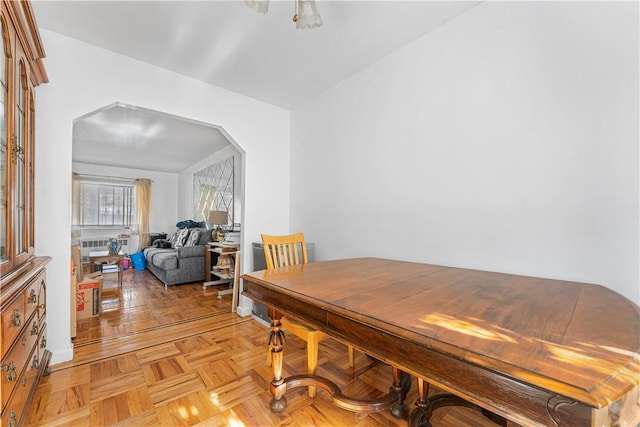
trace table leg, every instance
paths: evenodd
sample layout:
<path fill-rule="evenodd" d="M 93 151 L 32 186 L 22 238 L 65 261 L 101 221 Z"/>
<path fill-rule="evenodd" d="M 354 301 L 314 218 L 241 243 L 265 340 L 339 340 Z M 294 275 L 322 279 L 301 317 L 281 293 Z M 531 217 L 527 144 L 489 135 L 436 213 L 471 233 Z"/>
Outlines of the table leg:
<path fill-rule="evenodd" d="M 271 352 L 273 373 L 274 377 L 270 386 L 270 390 L 273 396 L 270 402 L 270 407 L 273 412 L 280 412 L 286 408 L 287 404 L 287 400 L 285 395 L 286 389 L 286 383 L 282 377 L 283 357 L 283 349 L 285 341 L 285 336 L 282 330 L 281 319 L 282 315 L 272 308 L 268 308 L 268 313 L 271 320 L 271 330 L 268 339 L 268 344 Z"/>
<path fill-rule="evenodd" d="M 507 426 L 508 420 L 483 408 L 454 395 L 448 393 L 444 393 L 435 395 L 430 398 L 428 396 L 429 388 L 429 384 L 422 379 L 418 378 L 418 390 L 419 396 L 416 402 L 416 406 L 412 412 L 409 422 L 409 427 L 433 427 L 429 421 L 433 411 L 446 406 L 459 406 L 477 410 L 483 415 L 497 424 L 503 426 Z"/>
<path fill-rule="evenodd" d="M 407 407 L 404 401 L 410 388 L 410 376 L 397 368 L 392 366 L 393 383 L 390 389 L 391 392 L 397 394 L 397 400 L 390 409 L 390 413 L 397 419 L 402 419 L 406 418 L 409 412 Z"/>
<path fill-rule="evenodd" d="M 429 388 L 430 385 L 422 379 L 418 377 L 417 381 L 418 389 L 418 398 L 415 404 L 416 406 L 412 412 L 409 422 L 409 426 L 413 427 L 417 427 L 430 426 L 429 418 L 425 416 L 428 408 L 429 402 L 428 398 Z"/>
<path fill-rule="evenodd" d="M 123 283 L 123 257 L 118 258 L 118 282 L 119 294 L 122 299 Z"/>
<path fill-rule="evenodd" d="M 281 322 L 282 314 L 272 308 L 268 308 L 268 312 L 271 322 L 271 327 L 268 338 L 268 342 L 272 364 L 273 374 L 273 379 L 270 384 L 270 390 L 272 397 L 269 408 L 274 412 L 282 412 L 287 406 L 287 400 L 285 394 L 288 388 L 302 387 L 318 387 L 330 395 L 333 403 L 341 408 L 359 412 L 377 412 L 390 409 L 391 414 L 398 419 L 404 419 L 408 414 L 408 409 L 404 401 L 411 385 L 411 376 L 397 368 L 392 366 L 393 383 L 387 395 L 374 399 L 363 399 L 351 398 L 344 395 L 336 384 L 325 378 L 317 376 L 312 373 L 291 376 L 286 379 L 282 378 L 283 366 L 283 352 L 285 337 Z"/>

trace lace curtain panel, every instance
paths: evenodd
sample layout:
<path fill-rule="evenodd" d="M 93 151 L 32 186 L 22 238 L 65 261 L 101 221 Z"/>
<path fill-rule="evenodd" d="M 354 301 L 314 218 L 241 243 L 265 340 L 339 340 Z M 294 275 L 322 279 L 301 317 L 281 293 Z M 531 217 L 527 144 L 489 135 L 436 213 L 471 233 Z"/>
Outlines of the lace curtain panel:
<path fill-rule="evenodd" d="M 139 236 L 138 252 L 150 245 L 149 230 L 149 218 L 151 198 L 151 179 L 135 179 L 136 205 L 136 223 L 132 228 L 132 233 L 140 235 Z"/>

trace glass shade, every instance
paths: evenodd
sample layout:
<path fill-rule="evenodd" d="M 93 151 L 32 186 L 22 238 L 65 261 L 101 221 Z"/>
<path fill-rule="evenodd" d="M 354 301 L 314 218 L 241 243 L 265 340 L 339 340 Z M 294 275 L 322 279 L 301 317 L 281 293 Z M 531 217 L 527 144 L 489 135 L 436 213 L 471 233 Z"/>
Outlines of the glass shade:
<path fill-rule="evenodd" d="M 259 13 L 266 14 L 268 11 L 269 4 L 269 0 L 245 0 L 245 5 L 250 8 Z"/>
<path fill-rule="evenodd" d="M 296 23 L 296 29 L 309 29 L 319 27 L 323 25 L 322 20 L 318 12 L 316 5 L 315 0 L 297 0 L 297 12 L 294 20 Z"/>

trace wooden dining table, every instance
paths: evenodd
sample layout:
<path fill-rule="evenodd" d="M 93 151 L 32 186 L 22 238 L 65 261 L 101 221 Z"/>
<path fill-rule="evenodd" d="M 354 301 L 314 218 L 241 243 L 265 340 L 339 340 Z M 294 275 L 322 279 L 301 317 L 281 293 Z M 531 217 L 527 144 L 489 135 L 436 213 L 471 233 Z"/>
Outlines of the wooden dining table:
<path fill-rule="evenodd" d="M 271 409 L 278 412 L 286 407 L 286 391 L 294 387 L 314 385 L 331 395 L 334 404 L 355 411 L 379 411 L 388 409 L 399 418 L 407 416 L 408 410 L 404 401 L 407 391 L 407 377 L 416 379 L 419 395 L 408 420 L 411 425 L 427 425 L 431 412 L 442 405 L 459 404 L 472 406 L 505 425 L 538 426 L 637 426 L 640 420 L 640 307 L 609 288 L 598 285 L 494 272 L 375 258 L 356 258 L 311 263 L 243 274 L 243 295 L 268 307 L 271 320 L 269 336 L 274 375 L 271 385 Z M 373 401 L 346 397 L 337 386 L 326 378 L 303 374 L 282 378 L 284 338 L 280 320 L 283 315 L 294 318 L 391 365 L 394 375 L 389 394 Z M 447 393 L 434 397 L 426 395 L 430 384 Z"/>

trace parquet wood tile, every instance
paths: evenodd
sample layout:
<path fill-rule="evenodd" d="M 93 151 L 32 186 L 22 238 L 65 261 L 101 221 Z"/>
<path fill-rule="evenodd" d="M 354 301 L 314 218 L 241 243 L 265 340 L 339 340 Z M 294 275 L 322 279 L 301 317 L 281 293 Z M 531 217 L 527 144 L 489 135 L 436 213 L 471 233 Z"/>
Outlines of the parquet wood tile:
<path fill-rule="evenodd" d="M 269 406 L 270 394 L 264 393 L 242 402 L 232 408 L 224 413 L 229 414 L 230 423 L 226 425 L 243 426 L 293 426 L 291 418 L 288 414 L 283 413 L 276 414 L 268 410 Z"/>
<path fill-rule="evenodd" d="M 84 407 L 73 410 L 65 411 L 57 415 L 50 415 L 37 420 L 32 417 L 29 418 L 27 425 L 35 427 L 91 427 L 90 406 L 82 406 Z"/>
<path fill-rule="evenodd" d="M 228 382 L 224 385 L 209 390 L 209 395 L 212 402 L 222 410 L 229 409 L 243 401 L 259 395 L 266 391 L 258 385 L 250 375 L 243 375 L 243 376 L 234 378 L 234 381 Z"/>
<path fill-rule="evenodd" d="M 92 377 L 90 384 L 91 401 L 93 402 L 109 398 L 119 394 L 124 390 L 136 387 L 144 383 L 144 376 L 140 370 L 136 371 L 99 379 L 95 380 Z"/>
<path fill-rule="evenodd" d="M 219 387 L 237 379 L 239 370 L 235 363 L 227 357 L 225 357 L 218 360 L 210 362 L 205 365 L 200 366 L 195 369 L 197 373 L 206 387 L 211 388 Z"/>
<path fill-rule="evenodd" d="M 221 412 L 219 408 L 211 400 L 208 393 L 203 388 L 192 393 L 184 395 L 160 405 L 156 410 L 159 419 L 162 425 L 173 426 L 192 426 L 208 420 L 213 417 L 217 417 L 218 422 L 223 421 L 224 417 L 219 416 Z M 215 424 L 219 426 L 225 424 Z"/>
<path fill-rule="evenodd" d="M 61 370 L 53 374 L 43 377 L 40 384 L 39 389 L 45 389 L 51 392 L 64 391 L 73 387 L 86 384 L 88 377 L 89 379 L 91 366 L 87 365 L 83 365 L 69 370 Z"/>
<path fill-rule="evenodd" d="M 90 373 L 92 381 L 98 381 L 119 375 L 138 371 L 140 367 L 138 360 L 135 354 L 124 354 L 124 355 L 95 363 L 90 366 Z"/>
<path fill-rule="evenodd" d="M 227 357 L 227 354 L 222 347 L 216 343 L 212 336 L 200 335 L 202 336 L 193 337 L 177 342 L 176 347 L 185 357 L 191 366 L 195 369 L 210 362 L 222 359 Z"/>
<path fill-rule="evenodd" d="M 181 355 L 174 357 L 165 357 L 146 364 L 142 366 L 142 372 L 144 373 L 145 379 L 148 385 L 153 385 L 172 378 L 179 375 L 192 372 L 191 368 L 183 356 Z"/>
<path fill-rule="evenodd" d="M 119 423 L 145 413 L 150 413 L 154 409 L 150 399 L 148 391 L 146 387 L 142 387 L 134 388 L 118 394 L 102 399 L 98 398 L 91 405 L 91 425 L 111 425 Z"/>
<path fill-rule="evenodd" d="M 90 389 L 89 382 L 85 380 L 84 384 L 74 385 L 67 388 L 52 387 L 42 383 L 38 388 L 31 410 L 32 415 L 29 419 L 29 424 L 37 424 L 48 425 L 49 422 L 58 422 L 59 418 L 71 420 L 88 418 L 90 409 Z"/>
<path fill-rule="evenodd" d="M 176 399 L 204 389 L 204 386 L 199 376 L 195 372 L 191 371 L 177 375 L 176 375 L 148 386 L 150 395 L 155 406 L 160 406 Z"/>
<path fill-rule="evenodd" d="M 136 352 L 135 354 L 138 361 L 141 365 L 149 364 L 153 362 L 183 354 L 177 347 L 176 343 L 167 343 L 153 346 Z"/>
<path fill-rule="evenodd" d="M 149 426 L 220 426 L 243 427 L 355 426 L 359 427 L 406 426 L 406 420 L 397 420 L 387 412 L 364 414 L 342 410 L 331 403 L 331 397 L 320 390 L 314 399 L 308 397 L 306 386 L 287 390 L 288 407 L 280 413 L 271 413 L 269 385 L 273 375 L 271 367 L 265 366 L 267 326 L 248 317 L 242 318 L 230 312 L 230 295 L 218 301 L 216 290 L 202 290 L 201 283 L 170 287 L 167 291 L 146 272 L 129 273 L 122 299 L 117 309 L 79 326 L 85 333 L 75 348 L 73 361 L 52 366 L 52 373 L 43 379 L 37 390 L 26 426 L 77 426 L 81 427 L 114 426 L 142 427 Z M 356 397 L 377 397 L 386 393 L 391 383 L 391 369 L 356 351 L 354 368 L 349 366 L 345 344 L 328 338 L 320 344 L 318 373 L 337 383 L 346 394 Z M 493 423 L 475 412 L 464 408 L 441 408 L 432 417 L 432 427 L 496 427 Z M 284 376 L 306 372 L 306 344 L 293 335 L 286 337 Z M 410 408 L 418 395 L 414 385 L 406 400 Z"/>
<path fill-rule="evenodd" d="M 158 415 L 155 409 L 152 409 L 133 416 L 125 420 L 111 424 L 101 421 L 100 422 L 96 421 L 92 423 L 93 426 L 97 425 L 102 426 L 108 425 L 112 427 L 125 427 L 129 426 L 142 427 L 156 427 L 161 425 Z"/>

